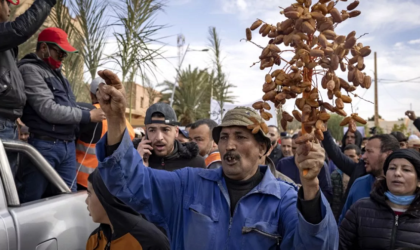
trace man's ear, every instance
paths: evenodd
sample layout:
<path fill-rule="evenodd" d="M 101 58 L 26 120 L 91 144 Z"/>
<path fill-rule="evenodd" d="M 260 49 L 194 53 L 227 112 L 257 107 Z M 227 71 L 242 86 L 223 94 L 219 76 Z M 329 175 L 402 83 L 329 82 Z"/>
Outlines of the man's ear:
<path fill-rule="evenodd" d="M 175 138 L 177 138 L 179 134 L 179 128 L 177 125 L 175 128 L 176 135 Z"/>
<path fill-rule="evenodd" d="M 259 143 L 259 157 L 261 158 L 266 155 L 267 149 L 267 145 L 264 143 Z"/>

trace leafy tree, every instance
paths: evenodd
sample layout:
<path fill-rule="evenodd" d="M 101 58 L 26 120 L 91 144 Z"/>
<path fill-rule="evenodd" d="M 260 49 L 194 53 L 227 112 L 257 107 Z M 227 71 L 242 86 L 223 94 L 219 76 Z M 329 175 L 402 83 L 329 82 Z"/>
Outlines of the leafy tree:
<path fill-rule="evenodd" d="M 407 128 L 405 124 L 403 123 L 399 124 L 398 126 L 398 124 L 394 124 L 392 130 L 392 132 L 402 132 L 404 134 L 408 133 L 407 132 Z"/>
<path fill-rule="evenodd" d="M 374 121 L 375 116 L 373 114 L 373 116 L 368 118 L 368 121 Z M 378 115 L 378 119 L 383 119 L 381 115 Z"/>

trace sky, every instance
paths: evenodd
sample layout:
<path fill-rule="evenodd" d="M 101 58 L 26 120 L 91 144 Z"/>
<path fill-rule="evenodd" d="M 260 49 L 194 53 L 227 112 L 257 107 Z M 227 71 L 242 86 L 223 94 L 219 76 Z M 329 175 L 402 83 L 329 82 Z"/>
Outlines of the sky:
<path fill-rule="evenodd" d="M 245 29 L 251 25 L 257 18 L 272 24 L 282 21 L 286 18 L 281 15 L 279 6 L 285 8 L 296 1 L 288 0 L 168 0 L 165 9 L 156 16 L 156 24 L 168 25 L 165 29 L 160 32 L 157 37 L 167 37 L 160 41 L 165 43 L 164 54 L 168 59 L 158 61 L 158 68 L 152 81 L 155 85 L 165 80 L 174 81 L 178 62 L 177 55 L 177 34 L 183 34 L 186 41 L 185 48 L 189 43 L 190 49 L 201 50 L 209 47 L 208 34 L 209 27 L 215 27 L 222 41 L 223 70 L 227 75 L 230 82 L 237 86 L 233 90 L 236 99 L 235 104 L 246 104 L 260 99 L 263 95 L 262 88 L 264 77 L 268 70 L 260 70 L 258 66 L 250 67 L 253 63 L 258 61 L 261 49 L 250 43 L 240 40 L 245 37 Z M 420 55 L 420 1 L 410 0 L 361 0 L 358 9 L 363 13 L 358 17 L 349 19 L 338 26 L 335 31 L 340 35 L 346 35 L 354 29 L 357 33 L 356 37 L 368 33 L 357 41 L 371 47 L 377 54 L 379 113 L 385 120 L 396 120 L 403 117 L 406 110 L 412 109 L 420 114 L 420 100 L 418 90 L 420 86 L 420 78 L 411 82 L 398 82 L 420 77 L 419 63 Z M 212 68 L 212 52 L 203 52 L 191 51 L 186 54 L 182 67 Z M 374 104 L 353 97 L 353 111 L 366 119 L 374 114 Z M 373 84 L 369 90 L 358 88 L 355 93 L 367 100 L 374 102 L 374 89 Z M 373 78 L 374 59 L 373 52 L 365 60 L 366 67 L 364 71 Z M 264 46 L 268 43 L 268 38 L 262 38 L 256 30 L 253 34 L 253 41 L 258 44 Z M 115 40 L 110 36 L 105 51 L 110 52 L 115 51 Z M 284 106 L 284 110 L 292 112 L 295 100 L 289 100 Z M 341 2 L 336 6 L 340 10 L 344 9 L 351 1 Z M 351 105 L 346 105 L 345 110 L 348 114 L 352 113 Z M 115 65 L 108 64 L 104 66 L 118 71 Z M 326 92 L 321 93 L 326 98 Z"/>

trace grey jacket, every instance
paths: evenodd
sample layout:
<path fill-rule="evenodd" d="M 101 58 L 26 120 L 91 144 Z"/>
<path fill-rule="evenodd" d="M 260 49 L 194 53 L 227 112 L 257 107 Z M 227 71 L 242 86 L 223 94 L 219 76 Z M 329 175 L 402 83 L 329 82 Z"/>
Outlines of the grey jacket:
<path fill-rule="evenodd" d="M 82 110 L 76 103 L 75 97 L 67 80 L 61 73 L 61 69 L 53 70 L 35 54 L 27 54 L 19 63 L 19 69 L 25 83 L 25 92 L 27 97 L 27 101 L 22 120 L 30 129 L 31 133 L 49 136 L 55 138 L 65 140 L 74 140 L 74 135 L 80 123 L 86 124 L 90 122 L 90 112 L 87 110 Z"/>
<path fill-rule="evenodd" d="M 0 117 L 12 120 L 13 121 L 22 116 L 22 111 L 26 101 L 26 97 L 24 91 L 24 83 L 16 65 L 16 61 L 18 53 L 17 46 L 23 43 L 33 35 L 41 26 L 49 14 L 51 9 L 55 4 L 57 0 L 37 0 L 32 5 L 25 13 L 18 17 L 15 21 L 11 22 L 0 23 Z"/>

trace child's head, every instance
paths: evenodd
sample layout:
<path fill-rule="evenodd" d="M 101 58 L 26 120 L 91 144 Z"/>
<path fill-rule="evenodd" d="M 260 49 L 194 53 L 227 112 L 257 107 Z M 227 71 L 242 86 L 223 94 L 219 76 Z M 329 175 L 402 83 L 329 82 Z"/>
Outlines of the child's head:
<path fill-rule="evenodd" d="M 109 219 L 107 214 L 103 206 L 97 196 L 95 192 L 92 184 L 94 181 L 93 174 L 90 174 L 88 178 L 88 187 L 87 191 L 88 195 L 85 201 L 88 206 L 87 208 L 93 221 L 96 223 L 100 223 L 107 224 L 109 223 Z"/>

